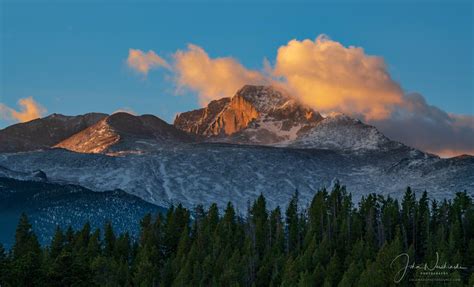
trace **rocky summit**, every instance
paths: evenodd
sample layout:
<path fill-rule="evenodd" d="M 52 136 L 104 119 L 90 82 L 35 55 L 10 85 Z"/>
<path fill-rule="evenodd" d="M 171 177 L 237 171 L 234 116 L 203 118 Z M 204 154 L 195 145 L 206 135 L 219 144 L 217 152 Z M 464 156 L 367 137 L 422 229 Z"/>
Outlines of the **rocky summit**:
<path fill-rule="evenodd" d="M 178 115 L 175 120 L 174 125 L 179 129 L 205 137 L 212 141 L 219 141 L 243 144 L 272 144 L 295 139 L 298 133 L 309 129 L 322 119 L 319 113 L 299 103 L 292 97 L 270 86 L 256 86 L 246 85 L 230 98 L 225 98 L 209 103 L 208 107 Z"/>

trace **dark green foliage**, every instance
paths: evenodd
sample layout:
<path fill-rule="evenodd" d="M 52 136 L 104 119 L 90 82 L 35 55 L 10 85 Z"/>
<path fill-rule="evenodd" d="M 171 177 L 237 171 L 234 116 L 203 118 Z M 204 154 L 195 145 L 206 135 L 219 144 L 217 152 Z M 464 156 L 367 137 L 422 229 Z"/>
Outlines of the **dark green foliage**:
<path fill-rule="evenodd" d="M 409 271 L 404 280 L 397 285 L 394 281 L 397 271 L 403 267 L 402 261 L 393 261 L 398 255 L 405 253 L 418 263 L 435 261 L 438 256 L 440 262 L 458 263 L 468 269 L 450 271 L 448 278 L 459 281 L 449 281 L 450 286 L 472 285 L 474 281 L 474 206 L 471 198 L 465 193 L 457 193 L 452 201 L 430 202 L 425 191 L 418 200 L 409 187 L 400 203 L 396 200 L 373 194 L 363 197 L 356 208 L 344 186 L 336 184 L 332 191 L 321 190 L 316 193 L 308 209 L 304 211 L 298 204 L 298 192 L 292 197 L 283 215 L 279 207 L 269 211 L 264 195 L 260 195 L 248 210 L 248 218 L 239 217 L 230 202 L 223 211 L 214 203 L 207 210 L 199 205 L 192 213 L 180 205 L 170 208 L 165 216 L 148 214 L 140 222 L 140 236 L 134 240 L 128 233 L 116 235 L 109 221 L 102 230 L 93 230 L 88 223 L 80 230 L 57 228 L 49 247 L 41 249 L 25 214 L 20 217 L 15 237 L 15 244 L 10 252 L 6 252 L 0 244 L 0 286 L 9 286 L 342 286 L 430 286 L 408 280 L 421 271 Z"/>
<path fill-rule="evenodd" d="M 9 266 L 11 270 L 7 270 L 8 281 L 10 281 L 12 286 L 37 286 L 43 279 L 43 273 L 41 269 L 42 252 L 36 236 L 32 231 L 32 227 L 28 220 L 26 214 L 22 214 L 17 227 L 15 237 L 15 243 L 12 252 Z"/>

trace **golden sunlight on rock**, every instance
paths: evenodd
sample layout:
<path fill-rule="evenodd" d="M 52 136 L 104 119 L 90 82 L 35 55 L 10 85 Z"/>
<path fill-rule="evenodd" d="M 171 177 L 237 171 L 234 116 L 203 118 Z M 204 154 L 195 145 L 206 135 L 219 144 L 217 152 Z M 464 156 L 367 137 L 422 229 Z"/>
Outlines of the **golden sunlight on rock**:
<path fill-rule="evenodd" d="M 246 100 L 241 96 L 234 96 L 227 107 L 216 120 L 214 124 L 210 128 L 210 134 L 216 135 L 223 134 L 230 135 L 246 127 L 253 120 L 258 117 L 259 113 L 253 106 L 253 105 Z"/>

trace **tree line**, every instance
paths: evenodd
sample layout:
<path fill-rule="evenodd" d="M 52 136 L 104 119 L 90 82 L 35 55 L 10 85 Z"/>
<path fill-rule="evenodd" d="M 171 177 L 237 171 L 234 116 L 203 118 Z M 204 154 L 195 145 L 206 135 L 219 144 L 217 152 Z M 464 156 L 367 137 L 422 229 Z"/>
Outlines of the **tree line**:
<path fill-rule="evenodd" d="M 0 286 L 439 286 L 474 286 L 474 208 L 472 200 L 465 192 L 458 192 L 452 200 L 435 201 L 429 199 L 425 191 L 418 200 L 408 187 L 401 201 L 375 194 L 364 196 L 356 206 L 344 186 L 336 184 L 332 191 L 321 190 L 316 192 L 310 205 L 304 209 L 298 206 L 297 191 L 284 211 L 279 207 L 269 211 L 264 195 L 260 195 L 249 207 L 246 217 L 238 216 L 230 202 L 222 212 L 214 203 L 207 210 L 198 205 L 192 212 L 181 205 L 170 208 L 166 214 L 146 215 L 140 222 L 140 236 L 135 239 L 126 234 L 116 234 L 109 221 L 101 230 L 92 230 L 88 222 L 79 230 L 57 228 L 49 246 L 41 247 L 26 215 L 21 216 L 16 230 L 14 246 L 8 252 L 0 245 Z"/>

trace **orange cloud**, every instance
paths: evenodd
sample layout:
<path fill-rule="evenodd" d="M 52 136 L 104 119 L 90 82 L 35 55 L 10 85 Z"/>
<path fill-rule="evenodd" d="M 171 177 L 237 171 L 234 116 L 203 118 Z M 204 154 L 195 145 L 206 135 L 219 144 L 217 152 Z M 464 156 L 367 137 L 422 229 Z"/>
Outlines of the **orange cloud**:
<path fill-rule="evenodd" d="M 200 47 L 195 45 L 190 44 L 185 51 L 177 51 L 174 55 L 175 62 L 174 69 L 176 73 L 176 81 L 179 88 L 187 88 L 198 93 L 201 104 L 205 104 L 212 100 L 224 97 L 232 96 L 239 88 L 246 84 L 261 84 L 265 82 L 265 78 L 260 72 L 246 69 L 236 60 L 230 57 L 218 58 L 211 59 L 207 53 Z"/>
<path fill-rule="evenodd" d="M 158 57 L 164 64 L 157 64 L 166 67 L 172 72 L 178 89 L 188 89 L 197 93 L 201 104 L 205 104 L 212 100 L 231 96 L 245 84 L 271 84 L 292 94 L 302 102 L 322 113 L 341 112 L 362 119 L 378 128 L 391 138 L 420 149 L 442 155 L 474 154 L 474 117 L 470 115 L 465 116 L 450 114 L 436 107 L 429 105 L 420 94 L 405 94 L 399 84 L 392 79 L 383 58 L 366 54 L 362 48 L 351 46 L 347 47 L 320 34 L 315 40 L 292 40 L 278 49 L 274 67 L 265 58 L 262 71 L 249 70 L 232 57 L 212 58 L 200 47 L 190 44 L 186 50 L 177 50 L 170 65 L 151 51 L 147 53 Z"/>
<path fill-rule="evenodd" d="M 346 48 L 338 42 L 330 40 L 327 36 L 321 35 L 314 41 L 306 39 L 302 41 L 293 40 L 278 49 L 274 74 L 285 79 L 289 88 L 305 103 L 322 112 L 340 112 L 361 115 L 367 120 L 372 119 L 381 119 L 389 117 L 394 106 L 399 105 L 403 102 L 403 93 L 399 85 L 391 79 L 383 59 L 379 57 L 366 55 L 362 48 L 350 46 Z"/>
<path fill-rule="evenodd" d="M 127 59 L 127 63 L 129 67 L 133 69 L 142 74 L 147 75 L 149 70 L 154 68 L 163 67 L 170 70 L 170 65 L 166 61 L 151 50 L 146 53 L 140 50 L 136 49 L 129 49 L 129 54 Z"/>
<path fill-rule="evenodd" d="M 27 98 L 23 98 L 18 101 L 18 105 L 21 106 L 20 111 L 16 111 L 16 110 L 5 105 L 0 102 L 0 117 L 7 120 L 12 120 L 22 122 L 26 122 L 34 119 L 39 118 L 47 112 L 46 109 L 36 102 L 31 96 Z"/>

